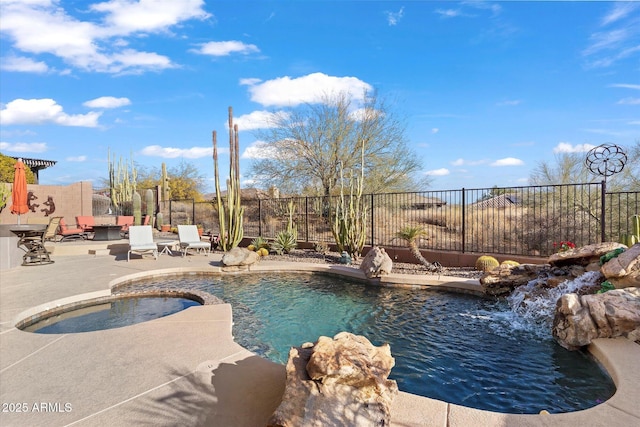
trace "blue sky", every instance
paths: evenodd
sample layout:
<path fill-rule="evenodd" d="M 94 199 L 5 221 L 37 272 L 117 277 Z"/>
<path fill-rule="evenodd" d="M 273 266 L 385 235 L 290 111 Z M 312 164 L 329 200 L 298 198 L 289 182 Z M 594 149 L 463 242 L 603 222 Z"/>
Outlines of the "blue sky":
<path fill-rule="evenodd" d="M 640 2 L 332 1 L 75 0 L 0 0 L 0 153 L 59 161 L 41 173 L 41 184 L 61 184 L 107 177 L 107 150 L 146 166 L 175 165 L 183 159 L 196 165 L 207 178 L 207 192 L 213 188 L 211 130 L 216 130 L 225 149 L 227 108 L 232 105 L 240 131 L 241 170 L 245 187 L 253 184 L 247 173 L 253 158 L 269 155 L 253 133 L 266 124 L 265 118 L 289 106 L 317 102 L 326 92 L 349 91 L 359 97 L 363 89 L 377 90 L 407 122 L 407 141 L 424 163 L 420 174 L 431 175 L 434 190 L 524 185 L 536 164 L 564 152 L 582 152 L 606 142 L 629 147 L 640 138 Z M 220 156 L 226 177 L 227 154 Z"/>

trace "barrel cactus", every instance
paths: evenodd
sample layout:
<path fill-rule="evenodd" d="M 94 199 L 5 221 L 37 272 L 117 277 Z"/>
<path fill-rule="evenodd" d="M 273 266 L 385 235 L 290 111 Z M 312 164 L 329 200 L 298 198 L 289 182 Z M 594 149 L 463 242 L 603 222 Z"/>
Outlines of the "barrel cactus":
<path fill-rule="evenodd" d="M 497 259 L 491 256 L 485 256 L 480 256 L 477 260 L 475 264 L 476 269 L 484 272 L 492 270 L 500 265 Z"/>
<path fill-rule="evenodd" d="M 500 263 L 501 266 L 506 266 L 513 267 L 518 266 L 521 264 L 516 261 L 510 260 L 505 260 Z"/>

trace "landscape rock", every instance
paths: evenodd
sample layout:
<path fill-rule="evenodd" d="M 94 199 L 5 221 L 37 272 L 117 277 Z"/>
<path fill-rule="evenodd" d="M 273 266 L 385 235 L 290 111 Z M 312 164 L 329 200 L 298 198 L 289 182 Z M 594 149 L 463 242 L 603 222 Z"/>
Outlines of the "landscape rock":
<path fill-rule="evenodd" d="M 377 277 L 390 273 L 392 269 L 393 263 L 390 257 L 383 248 L 374 245 L 362 261 L 360 265 L 360 268 L 368 278 Z"/>
<path fill-rule="evenodd" d="M 224 254 L 221 261 L 224 266 L 247 266 L 255 263 L 259 260 L 260 256 L 255 251 L 251 251 L 246 248 L 235 247 L 228 251 Z"/>
<path fill-rule="evenodd" d="M 562 252 L 555 253 L 549 257 L 548 262 L 550 265 L 560 267 L 572 265 L 578 265 L 586 267 L 588 271 L 598 270 L 599 266 L 600 257 L 611 251 L 620 248 L 626 248 L 625 245 L 615 242 L 603 242 L 572 249 Z"/>
<path fill-rule="evenodd" d="M 389 426 L 391 417 L 390 410 L 392 401 L 399 391 L 394 380 L 388 380 L 388 376 L 395 363 L 388 344 L 377 347 L 364 337 L 342 331 L 333 338 L 320 337 L 316 343 L 291 348 L 286 368 L 287 378 L 285 392 L 281 403 L 268 422 L 268 427 L 319 426 Z"/>
<path fill-rule="evenodd" d="M 607 280 L 617 288 L 636 287 L 640 287 L 640 243 L 638 243 L 616 257 L 605 263 L 601 268 L 601 272 Z"/>
<path fill-rule="evenodd" d="M 517 266 L 501 265 L 490 271 L 484 273 L 480 280 L 484 293 L 488 295 L 497 296 L 508 295 L 516 288 L 522 285 L 526 285 L 529 281 L 534 280 L 541 276 L 550 276 L 550 265 L 522 264 Z"/>
<path fill-rule="evenodd" d="M 552 333 L 557 342 L 562 346 L 570 350 L 575 350 L 589 344 L 595 338 L 613 338 L 622 336 L 640 342 L 640 288 L 625 288 L 592 295 L 565 294 L 558 300 L 553 324 Z"/>

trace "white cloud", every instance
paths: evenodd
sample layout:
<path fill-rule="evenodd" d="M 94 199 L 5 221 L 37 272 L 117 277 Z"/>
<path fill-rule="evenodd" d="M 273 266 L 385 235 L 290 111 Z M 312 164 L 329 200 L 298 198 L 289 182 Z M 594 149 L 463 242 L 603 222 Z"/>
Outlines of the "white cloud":
<path fill-rule="evenodd" d="M 124 97 L 118 98 L 109 96 L 105 96 L 84 102 L 83 105 L 90 108 L 96 108 L 105 109 L 116 108 L 132 104 L 128 98 Z"/>
<path fill-rule="evenodd" d="M 525 163 L 521 160 L 516 158 L 510 157 L 506 158 L 505 158 L 497 160 L 490 164 L 490 166 L 496 167 L 509 166 L 515 166 L 522 165 Z"/>
<path fill-rule="evenodd" d="M 629 98 L 625 98 L 618 101 L 617 104 L 624 105 L 640 105 L 640 98 L 636 98 L 628 97 Z"/>
<path fill-rule="evenodd" d="M 486 160 L 476 160 L 470 161 L 472 160 L 466 160 L 462 158 L 459 158 L 454 161 L 450 163 L 454 166 L 461 166 L 465 165 L 472 166 L 480 165 L 486 163 Z"/>
<path fill-rule="evenodd" d="M 256 141 L 249 146 L 248 146 L 242 154 L 240 158 L 247 159 L 258 159 L 275 158 L 276 153 L 274 148 L 268 144 L 262 141 Z"/>
<path fill-rule="evenodd" d="M 432 134 L 435 134 L 439 132 L 439 128 L 432 128 L 431 131 Z"/>
<path fill-rule="evenodd" d="M 460 16 L 464 16 L 464 14 L 458 9 L 438 9 L 434 12 L 445 18 L 452 18 Z"/>
<path fill-rule="evenodd" d="M 574 146 L 569 143 L 564 142 L 560 142 L 557 146 L 553 148 L 553 153 L 576 153 L 587 152 L 596 146 L 589 144 L 578 144 Z"/>
<path fill-rule="evenodd" d="M 439 168 L 441 169 L 430 170 L 425 172 L 425 175 L 434 176 L 445 176 L 450 174 L 450 171 L 446 168 Z"/>
<path fill-rule="evenodd" d="M 248 44 L 238 41 L 222 41 L 220 42 L 209 42 L 200 44 L 198 49 L 191 49 L 190 52 L 206 55 L 215 56 L 227 56 L 233 53 L 237 53 L 246 55 L 253 53 L 259 53 L 260 51 L 258 47 L 252 44 Z"/>
<path fill-rule="evenodd" d="M 284 112 L 277 112 L 275 113 L 267 111 L 254 111 L 250 113 L 238 117 L 234 117 L 234 124 L 238 124 L 239 131 L 244 131 L 258 129 L 274 128 L 279 121 L 288 117 L 288 113 Z M 228 127 L 228 123 L 225 123 L 225 127 Z"/>
<path fill-rule="evenodd" d="M 0 63 L 0 69 L 5 71 L 16 72 L 45 73 L 49 70 L 48 66 L 43 62 L 34 60 L 30 58 L 24 57 L 10 56 L 8 57 L 4 57 Z"/>
<path fill-rule="evenodd" d="M 610 87 L 623 88 L 631 89 L 640 90 L 640 85 L 636 84 L 612 84 L 608 86 Z"/>
<path fill-rule="evenodd" d="M 249 85 L 249 91 L 251 95 L 251 100 L 265 106 L 294 106 L 304 103 L 320 103 L 326 94 L 347 92 L 356 100 L 362 100 L 366 92 L 372 91 L 372 86 L 355 77 L 339 77 L 331 76 L 321 73 L 314 73 L 297 78 L 291 78 L 287 76 Z"/>
<path fill-rule="evenodd" d="M 157 32 L 164 31 L 180 22 L 192 19 L 205 20 L 211 16 L 203 10 L 204 0 L 156 1 L 142 1 L 136 2 L 125 0 L 112 0 L 91 5 L 90 9 L 99 12 L 106 12 L 105 22 L 109 25 L 106 30 L 118 35 L 142 32 Z"/>
<path fill-rule="evenodd" d="M 261 82 L 262 80 L 258 78 L 243 78 L 239 80 L 239 84 L 242 85 L 246 85 L 250 86 L 255 85 Z"/>
<path fill-rule="evenodd" d="M 404 14 L 404 7 L 401 7 L 398 12 L 394 12 L 386 11 L 388 26 L 393 26 L 397 25 L 399 21 L 400 21 Z"/>
<path fill-rule="evenodd" d="M 614 7 L 602 20 L 602 25 L 605 26 L 620 20 L 626 17 L 638 7 L 638 3 L 634 4 L 633 2 L 614 3 Z"/>
<path fill-rule="evenodd" d="M 39 153 L 47 151 L 47 143 L 16 143 L 0 142 L 0 150 L 11 152 L 37 153 Z"/>
<path fill-rule="evenodd" d="M 87 156 L 83 155 L 79 156 L 76 156 L 68 157 L 67 156 L 66 161 L 73 162 L 84 162 L 87 160 Z"/>
<path fill-rule="evenodd" d="M 112 0 L 90 5 L 89 10 L 95 13 L 86 13 L 80 16 L 92 17 L 92 21 L 79 19 L 67 13 L 58 1 L 39 1 L 3 0 L 3 18 L 0 30 L 12 43 L 12 48 L 18 51 L 35 55 L 48 54 L 56 56 L 71 66 L 84 70 L 111 73 L 138 73 L 176 67 L 168 57 L 152 52 L 140 52 L 127 47 L 129 43 L 126 37 L 138 37 L 153 33 L 163 33 L 168 36 L 170 28 L 190 19 L 206 20 L 210 15 L 204 11 L 204 0 L 163 1 L 160 8 L 157 1 L 146 1 Z"/>
<path fill-rule="evenodd" d="M 52 99 L 16 99 L 8 103 L 4 109 L 0 110 L 0 121 L 4 125 L 31 124 L 44 124 L 51 123 L 65 126 L 94 127 L 98 127 L 98 119 L 102 113 L 96 112 L 90 112 L 86 114 L 69 115 L 63 111 L 63 108 Z"/>
<path fill-rule="evenodd" d="M 140 152 L 143 155 L 154 157 L 169 158 L 177 158 L 181 157 L 185 158 L 194 159 L 213 156 L 213 147 L 197 147 L 185 148 L 163 147 L 156 145 L 151 145 L 143 148 Z M 225 152 L 225 150 L 218 148 L 219 153 Z M 229 152 L 227 147 L 226 152 Z"/>
<path fill-rule="evenodd" d="M 637 17 L 632 16 L 632 12 L 639 6 L 629 3 L 615 3 L 610 11 L 603 17 L 601 26 L 606 28 L 591 34 L 588 46 L 582 51 L 582 55 L 587 59 L 587 66 L 591 68 L 601 68 L 608 67 L 619 61 L 630 57 L 640 52 L 640 45 L 637 44 L 637 39 L 640 34 L 640 28 Z"/>

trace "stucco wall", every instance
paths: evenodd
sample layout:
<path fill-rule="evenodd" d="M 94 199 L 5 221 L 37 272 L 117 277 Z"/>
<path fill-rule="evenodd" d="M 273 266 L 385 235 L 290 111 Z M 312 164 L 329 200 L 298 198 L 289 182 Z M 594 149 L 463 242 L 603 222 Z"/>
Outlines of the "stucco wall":
<path fill-rule="evenodd" d="M 92 215 L 92 202 L 93 192 L 92 183 L 88 181 L 83 181 L 63 186 L 28 184 L 28 191 L 32 191 L 37 198 L 30 203 L 34 206 L 39 205 L 35 208 L 35 212 L 30 211 L 20 216 L 20 222 L 24 224 L 28 222 L 29 218 L 41 220 L 47 219 L 51 216 L 63 216 L 68 224 L 75 224 L 75 217 L 81 215 Z M 10 208 L 12 201 L 10 196 L 7 205 L 0 214 L 0 220 L 2 224 L 6 224 L 17 223 L 18 216 L 10 213 Z M 51 207 L 44 204 L 50 197 L 53 202 L 55 209 L 49 216 L 45 216 L 46 212 Z M 12 184 L 3 184 L 10 187 Z"/>

